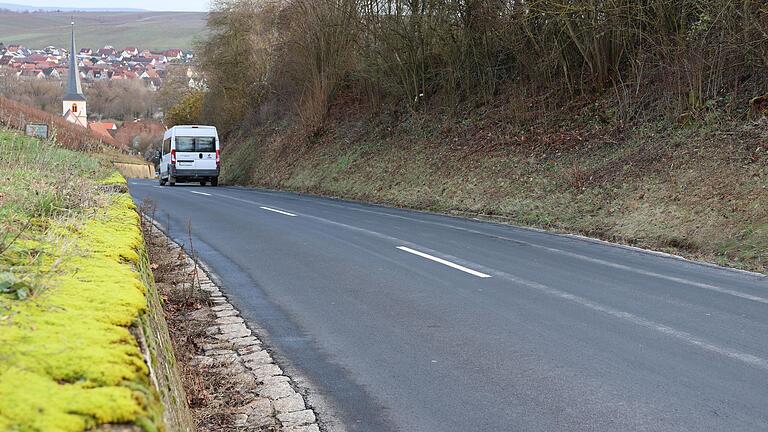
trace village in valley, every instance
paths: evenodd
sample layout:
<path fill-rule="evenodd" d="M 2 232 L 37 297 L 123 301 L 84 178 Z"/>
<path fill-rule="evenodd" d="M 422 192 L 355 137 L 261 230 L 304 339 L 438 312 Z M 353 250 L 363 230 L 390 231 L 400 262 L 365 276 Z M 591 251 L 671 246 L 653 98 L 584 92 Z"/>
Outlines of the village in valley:
<path fill-rule="evenodd" d="M 80 48 L 77 52 L 76 57 L 81 79 L 85 81 L 142 79 L 150 88 L 157 89 L 161 85 L 168 64 L 187 64 L 193 59 L 193 52 L 180 49 L 152 50 L 136 47 L 119 48 L 107 45 L 101 48 Z M 6 45 L 0 41 L 0 67 L 10 68 L 20 78 L 60 80 L 66 79 L 70 64 L 70 49 L 51 46 L 38 49 L 15 44 Z"/>
<path fill-rule="evenodd" d="M 46 83 L 48 87 L 59 88 L 60 113 L 68 122 L 90 129 L 100 137 L 102 141 L 126 151 L 139 154 L 144 153 L 149 142 L 139 146 L 138 140 L 145 139 L 150 131 L 162 130 L 162 112 L 156 108 L 119 119 L 103 117 L 102 113 L 89 112 L 84 90 L 106 84 L 132 83 L 142 89 L 142 93 L 149 94 L 159 93 L 164 83 L 173 74 L 177 86 L 197 88 L 201 85 L 201 80 L 192 65 L 193 52 L 179 48 L 155 50 L 132 46 L 119 48 L 108 45 L 101 48 L 81 47 L 76 46 L 76 25 L 72 21 L 69 47 L 47 46 L 39 49 L 11 43 L 6 45 L 0 40 L 0 75 L 22 84 Z M 123 138 L 119 137 L 117 131 L 123 127 L 127 128 Z M 59 110 L 50 106 L 47 111 L 54 113 Z"/>

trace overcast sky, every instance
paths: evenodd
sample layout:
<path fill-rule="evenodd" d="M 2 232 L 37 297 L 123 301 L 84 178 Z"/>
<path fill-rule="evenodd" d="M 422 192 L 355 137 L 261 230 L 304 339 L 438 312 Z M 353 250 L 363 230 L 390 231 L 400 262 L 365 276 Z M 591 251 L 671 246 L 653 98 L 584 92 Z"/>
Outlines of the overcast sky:
<path fill-rule="evenodd" d="M 130 8 L 145 9 L 157 11 L 208 11 L 209 0 L 165 0 L 161 1 L 153 0 L 114 0 L 110 1 L 98 0 L 0 0 L 0 3 L 8 3 L 21 4 L 38 7 L 95 8 Z"/>

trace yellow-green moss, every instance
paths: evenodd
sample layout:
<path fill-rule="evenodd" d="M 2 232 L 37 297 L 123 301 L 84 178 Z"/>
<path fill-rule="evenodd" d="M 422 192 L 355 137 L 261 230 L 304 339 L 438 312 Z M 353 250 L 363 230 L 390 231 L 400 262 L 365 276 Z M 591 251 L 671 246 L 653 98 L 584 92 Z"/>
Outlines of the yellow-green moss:
<path fill-rule="evenodd" d="M 100 182 L 104 185 L 126 185 L 126 181 L 125 179 L 119 172 L 115 171 L 110 176 Z"/>
<path fill-rule="evenodd" d="M 146 286 L 135 269 L 139 259 L 138 251 L 143 245 L 134 205 L 127 194 L 115 195 L 106 208 L 100 209 L 81 226 L 57 225 L 51 229 L 63 236 L 77 236 L 74 246 L 49 283 L 50 288 L 29 301 L 17 301 L 0 296 L 0 430 L 43 431 L 81 431 L 99 424 L 127 422 L 153 424 L 146 416 L 157 412 L 146 365 L 136 341 L 129 328 L 146 308 Z"/>

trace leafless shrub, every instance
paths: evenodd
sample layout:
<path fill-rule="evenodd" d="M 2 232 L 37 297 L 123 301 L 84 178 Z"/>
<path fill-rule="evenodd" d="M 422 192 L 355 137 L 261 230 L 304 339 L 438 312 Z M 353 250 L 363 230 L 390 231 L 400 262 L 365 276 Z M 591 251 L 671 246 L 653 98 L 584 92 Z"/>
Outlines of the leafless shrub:
<path fill-rule="evenodd" d="M 272 70 L 271 54 L 273 50 L 273 16 L 271 2 L 263 2 L 255 0 L 217 0 L 212 3 L 208 19 L 209 37 L 197 46 L 199 61 L 209 91 L 204 106 L 204 115 L 224 133 L 231 131 L 243 121 L 247 113 L 260 103 L 269 92 L 268 77 Z"/>
<path fill-rule="evenodd" d="M 716 108 L 736 112 L 748 110 L 745 91 L 768 84 L 764 71 L 768 64 L 768 11 L 763 1 L 689 0 L 595 0 L 572 1 L 534 0 L 523 2 L 511 0 L 285 0 L 265 3 L 252 0 L 223 0 L 216 3 L 209 24 L 214 33 L 201 52 L 203 70 L 212 83 L 210 96 L 226 102 L 233 113 L 221 121 L 229 125 L 240 123 L 248 110 L 254 111 L 265 101 L 282 100 L 311 131 L 321 126 L 329 106 L 343 89 L 367 100 L 373 109 L 385 103 L 419 111 L 425 106 L 488 102 L 501 91 L 536 94 L 595 95 L 611 90 L 619 106 L 615 116 L 622 122 L 632 121 L 653 100 L 661 113 L 673 118 L 680 115 L 699 116 Z"/>
<path fill-rule="evenodd" d="M 564 177 L 568 185 L 573 189 L 577 191 L 584 190 L 590 183 L 592 179 L 591 173 L 587 170 L 578 165 L 575 165 L 565 170 L 564 171 Z"/>

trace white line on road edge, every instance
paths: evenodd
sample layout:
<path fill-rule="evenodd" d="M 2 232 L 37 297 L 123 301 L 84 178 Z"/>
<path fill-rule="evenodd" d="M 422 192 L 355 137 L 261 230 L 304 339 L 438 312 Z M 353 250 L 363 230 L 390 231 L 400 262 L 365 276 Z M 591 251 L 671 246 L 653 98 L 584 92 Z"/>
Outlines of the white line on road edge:
<path fill-rule="evenodd" d="M 443 259 L 403 246 L 398 246 L 397 249 L 420 256 L 421 257 L 428 259 L 453 268 L 473 275 L 482 278 L 490 278 L 491 276 L 487 274 L 476 271 L 468 268 Z"/>
<path fill-rule="evenodd" d="M 202 192 L 194 191 L 190 191 L 191 193 L 207 196 L 211 196 L 211 194 Z"/>
<path fill-rule="evenodd" d="M 154 185 L 151 187 L 156 188 L 162 188 L 160 189 L 164 188 L 162 186 Z"/>
<path fill-rule="evenodd" d="M 293 217 L 297 216 L 298 215 L 294 214 L 280 210 L 267 207 L 263 206 L 260 206 L 260 208 L 269 211 L 274 212 L 285 215 Z"/>

